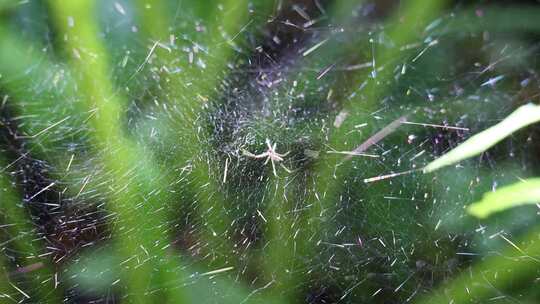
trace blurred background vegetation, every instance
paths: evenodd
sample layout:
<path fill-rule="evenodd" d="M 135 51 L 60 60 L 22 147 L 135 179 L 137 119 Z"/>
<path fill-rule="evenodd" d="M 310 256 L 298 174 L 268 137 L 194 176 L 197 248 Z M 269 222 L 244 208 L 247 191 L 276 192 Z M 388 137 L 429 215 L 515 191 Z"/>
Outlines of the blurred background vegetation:
<path fill-rule="evenodd" d="M 448 1 L 202 0 L 36 1 L 0 0 L 0 303 L 540 303 L 540 239 L 538 182 L 519 189 L 531 194 L 528 204 L 479 218 L 467 213 L 467 207 L 487 193 L 503 193 L 492 197 L 497 202 L 515 194 L 495 190 L 539 175 L 539 127 L 533 124 L 516 131 L 482 154 L 427 174 L 422 169 L 475 134 L 498 123 L 523 104 L 537 103 L 540 95 L 539 56 L 540 8 L 535 1 Z M 252 157 L 269 151 L 268 142 L 284 160 Z"/>

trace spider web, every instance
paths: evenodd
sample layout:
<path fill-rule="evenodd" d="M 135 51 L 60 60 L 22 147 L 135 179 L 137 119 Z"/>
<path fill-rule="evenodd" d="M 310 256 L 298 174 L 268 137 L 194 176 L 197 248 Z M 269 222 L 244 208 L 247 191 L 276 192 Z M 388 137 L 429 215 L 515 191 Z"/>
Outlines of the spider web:
<path fill-rule="evenodd" d="M 486 192 L 537 173 L 537 133 L 534 127 L 518 133 L 477 158 L 432 174 L 422 174 L 420 168 L 469 137 L 501 120 L 518 105 L 538 98 L 539 79 L 535 70 L 538 46 L 533 35 L 475 29 L 474 24 L 489 27 L 481 6 L 461 10 L 456 4 L 417 31 L 413 40 L 401 46 L 391 39 L 391 32 L 401 24 L 387 21 L 394 6 L 370 1 L 352 6 L 345 16 L 332 15 L 332 4 L 315 1 L 278 2 L 269 18 L 254 4 L 249 5 L 250 16 L 237 33 L 224 33 L 208 44 L 209 25 L 179 2 L 171 1 L 172 23 L 167 25 L 169 42 L 143 38 L 133 2 L 101 2 L 99 7 L 100 33 L 113 66 L 110 76 L 117 94 L 126 98 L 122 130 L 144 153 L 137 158 L 153 160 L 152 171 L 142 165 L 129 170 L 126 185 L 135 184 L 141 192 L 127 193 L 133 212 L 150 201 L 149 213 L 163 215 L 164 222 L 150 227 L 148 218 L 140 218 L 141 227 L 131 227 L 109 208 L 111 197 L 124 190 L 115 186 L 116 172 L 102 162 L 112 151 L 94 147 L 92 126 L 88 121 L 97 113 L 82 109 L 83 100 L 73 80 L 81 76 L 70 69 L 45 6 L 38 3 L 22 3 L 8 20 L 20 37 L 38 44 L 28 49 L 42 54 L 25 67 L 26 75 L 2 73 L 1 192 L 0 227 L 3 270 L 9 290 L 1 290 L 2 302 L 26 302 L 113 303 L 186 289 L 189 301 L 200 303 L 244 303 L 283 300 L 302 303 L 400 303 L 417 301 L 487 258 L 499 255 L 539 220 L 536 206 L 515 209 L 480 222 L 467 215 L 464 208 Z M 181 260 L 180 266 L 167 271 L 180 275 L 164 281 L 153 269 L 147 289 L 131 295 L 121 276 L 131 273 L 113 245 L 116 239 L 131 239 L 135 229 L 143 229 L 167 255 Z M 534 302 L 539 294 L 525 284 L 510 291 L 490 284 L 500 269 L 491 269 L 481 287 L 497 295 L 498 302 Z M 257 155 L 267 151 L 266 139 L 276 146 L 277 153 L 285 154 L 274 175 L 271 163 L 245 155 L 242 150 Z M 213 49 L 226 49 L 233 54 L 224 67 L 217 70 Z M 181 92 L 205 92 L 186 102 L 184 95 L 163 93 L 169 85 Z M 136 265 L 145 265 L 153 260 L 142 246 Z M 167 83 L 176 74 L 186 75 L 182 83 Z M 209 92 L 203 89 L 214 77 L 218 80 Z M 381 59 L 387 53 L 395 54 L 395 58 Z M 355 150 L 366 155 L 348 155 Z"/>

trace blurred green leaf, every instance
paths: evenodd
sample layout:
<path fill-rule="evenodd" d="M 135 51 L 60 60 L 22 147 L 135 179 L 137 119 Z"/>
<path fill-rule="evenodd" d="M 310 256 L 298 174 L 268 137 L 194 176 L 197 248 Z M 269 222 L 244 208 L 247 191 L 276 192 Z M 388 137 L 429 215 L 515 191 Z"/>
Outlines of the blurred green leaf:
<path fill-rule="evenodd" d="M 210 269 L 202 265 L 197 264 L 184 267 L 188 268 L 180 272 L 186 272 L 193 275 L 180 278 L 163 282 L 157 282 L 159 285 L 152 285 L 147 288 L 153 290 L 161 289 L 166 290 L 169 294 L 181 290 L 185 295 L 186 303 L 215 303 L 215 293 L 220 295 L 220 303 L 240 303 L 244 301 L 248 303 L 283 303 L 276 298 L 261 294 L 255 294 L 243 284 L 239 284 L 230 278 L 229 273 L 234 270 L 231 266 L 218 269 Z M 109 291 L 117 285 L 120 274 L 119 272 L 122 264 L 122 260 L 113 248 L 105 246 L 96 250 L 89 250 L 83 252 L 67 266 L 67 278 L 79 289 L 85 293 L 99 295 Z M 172 273 L 180 271 L 178 267 L 164 270 Z M 149 278 L 154 275 L 148 274 Z M 175 301 L 170 303 L 179 303 Z"/>
<path fill-rule="evenodd" d="M 512 241 L 508 238 L 504 237 L 509 244 L 505 250 L 499 254 L 488 258 L 467 270 L 462 272 L 456 279 L 443 285 L 438 289 L 416 302 L 420 304 L 474 303 L 488 303 L 508 291 L 513 289 L 515 290 L 529 286 L 534 286 L 534 281 L 538 279 L 540 247 L 540 227 L 534 227 L 521 239 Z"/>
<path fill-rule="evenodd" d="M 493 192 L 486 193 L 480 201 L 474 203 L 468 207 L 468 212 L 473 215 L 479 218 L 485 218 L 494 213 L 506 210 L 507 209 L 527 204 L 534 204 L 540 201 L 540 178 L 534 178 L 503 187 Z"/>
<path fill-rule="evenodd" d="M 461 161 L 479 154 L 485 151 L 513 133 L 518 130 L 536 122 L 540 121 L 540 106 L 532 104 L 528 104 L 520 107 L 501 122 L 492 127 L 473 136 L 457 147 L 444 155 L 428 164 L 424 169 L 424 173 L 429 173 L 446 166 L 452 165 Z"/>
<path fill-rule="evenodd" d="M 8 9 L 14 7 L 16 5 L 16 1 L 12 0 L 0 0 L 0 12 L 5 9 Z"/>
<path fill-rule="evenodd" d="M 80 257 L 74 260 L 67 268 L 68 278 L 74 283 L 73 285 L 86 292 L 96 292 L 96 294 L 102 294 L 107 292 L 107 290 L 114 286 L 114 282 L 117 278 L 119 273 L 118 265 L 120 261 L 110 252 L 106 251 L 100 251 L 98 252 L 89 252 L 85 253 Z"/>
<path fill-rule="evenodd" d="M 377 65 L 384 66 L 403 55 L 400 47 L 417 39 L 419 34 L 418 29 L 423 27 L 439 13 L 447 1 L 435 1 L 417 0 L 407 2 L 403 7 L 396 11 L 392 17 L 388 18 L 388 25 L 391 29 L 388 34 L 389 39 L 393 41 L 394 47 L 383 49 L 377 59 Z M 392 76 L 392 69 L 387 68 L 372 76 L 378 81 L 370 81 L 366 87 L 363 95 L 368 96 L 367 103 L 360 99 L 361 93 L 349 99 L 345 105 L 350 114 L 340 127 L 331 129 L 329 145 L 333 150 L 348 151 L 352 150 L 351 143 L 357 143 L 368 138 L 360 138 L 356 140 L 349 140 L 349 132 L 356 125 L 363 123 L 370 114 L 366 114 L 378 107 L 379 96 L 392 88 L 392 84 L 389 80 Z M 322 204 L 315 204 L 307 218 L 318 218 L 326 206 L 330 206 L 339 198 L 339 193 L 342 188 L 343 180 L 351 171 L 351 166 L 337 166 L 344 160 L 339 154 L 325 154 L 317 163 L 316 171 L 318 176 L 316 193 L 326 193 Z M 396 20 L 402 20 L 397 27 L 389 26 Z M 367 76 L 358 74 L 355 78 L 360 79 Z M 356 90 L 356 86 L 349 89 Z M 320 200 L 313 196 L 313 200 Z"/>
<path fill-rule="evenodd" d="M 175 164 L 188 164 L 195 155 L 203 155 L 213 148 L 199 139 L 200 135 L 198 129 L 199 125 L 196 121 L 206 105 L 207 99 L 213 97 L 228 63 L 234 57 L 235 41 L 248 25 L 253 26 L 253 16 L 248 13 L 248 1 L 234 1 L 228 0 L 217 6 L 199 1 L 191 1 L 187 7 L 195 8 L 197 16 L 201 17 L 209 34 L 202 37 L 201 45 L 208 46 L 208 65 L 205 69 L 204 78 L 197 82 L 197 86 L 184 87 L 177 84 L 191 82 L 198 72 L 194 67 L 186 61 L 177 62 L 178 54 L 157 48 L 156 53 L 160 59 L 178 66 L 186 72 L 174 74 L 160 72 L 164 80 L 157 93 L 165 101 L 169 101 L 171 106 L 177 107 L 182 112 L 178 115 L 183 117 L 176 127 L 164 131 L 176 140 L 181 137 L 183 151 L 179 151 L 170 161 Z M 214 205 L 224 205 L 225 199 L 220 190 L 217 181 L 210 177 L 208 173 L 216 170 L 203 159 L 195 158 L 191 174 L 191 189 L 206 188 L 205 192 L 193 190 L 199 203 L 200 213 L 208 227 L 201 231 L 201 238 L 209 243 L 216 243 L 228 235 L 230 229 L 233 225 L 227 214 L 215 210 Z M 136 6 L 146 38 L 151 41 L 167 40 L 170 35 L 176 35 L 168 26 L 172 21 L 165 21 L 169 16 L 167 9 L 167 1 L 152 1 L 152 7 L 147 6 L 146 1 L 137 1 Z M 221 264 L 234 265 L 238 264 L 237 256 L 226 257 L 227 253 L 234 251 L 233 246 L 227 242 L 223 242 L 221 247 L 216 247 L 209 248 L 212 254 L 219 252 L 216 256 L 216 265 Z M 260 17 L 270 15 L 273 1 L 265 1 L 263 5 L 259 3 L 259 22 L 267 20 Z M 164 111 L 156 115 L 164 119 L 171 114 Z"/>
<path fill-rule="evenodd" d="M 42 245 L 40 241 L 36 241 L 37 232 L 23 203 L 21 195 L 15 190 L 10 176 L 4 172 L 4 168 L 7 168 L 4 159 L 0 157 L 0 198 L 0 228 L 2 226 L 0 244 L 0 266 L 6 270 L 9 271 L 6 251 L 12 250 L 18 253 L 16 257 L 20 264 L 20 268 L 16 269 L 13 273 L 9 273 L 2 271 L 0 275 L 0 298 L 9 298 L 13 300 L 14 295 L 29 300 L 44 299 L 47 297 L 52 301 L 60 301 L 60 289 L 55 288 L 55 284 L 52 279 L 54 270 L 48 257 L 42 257 L 40 249 Z M 25 291 L 21 291 L 13 277 L 22 275 L 30 278 L 31 284 L 25 285 Z"/>
<path fill-rule="evenodd" d="M 102 163 L 113 173 L 111 185 L 117 189 L 122 189 L 111 196 L 110 211 L 118 215 L 120 221 L 133 232 L 133 237 L 119 237 L 117 246 L 125 262 L 125 267 L 131 268 L 128 274 L 122 273 L 123 279 L 131 294 L 138 296 L 144 295 L 154 277 L 147 275 L 156 269 L 158 274 L 157 280 L 161 283 L 183 278 L 182 271 L 168 272 L 165 269 L 180 268 L 179 261 L 165 256 L 165 247 L 157 247 L 158 238 L 165 237 L 167 244 L 171 243 L 170 237 L 161 224 L 166 221 L 163 214 L 154 210 L 161 205 L 156 200 L 166 201 L 162 197 L 154 196 L 140 204 L 140 208 L 133 208 L 134 202 L 141 200 L 141 196 L 158 188 L 158 171 L 150 158 L 140 158 L 146 153 L 126 137 L 122 129 L 121 119 L 123 115 L 122 106 L 125 102 L 122 95 L 115 92 L 108 75 L 110 69 L 107 55 L 99 34 L 98 24 L 92 14 L 95 10 L 95 3 L 91 1 L 66 2 L 51 0 L 50 5 L 57 26 L 63 34 L 71 39 L 63 40 L 63 46 L 68 52 L 76 54 L 69 62 L 73 69 L 82 75 L 79 81 L 80 93 L 88 110 L 94 110 L 98 113 L 88 120 L 93 128 L 93 139 L 96 149 L 103 149 Z M 183 289 L 175 289 L 165 295 L 170 302 L 185 303 Z M 130 173 L 135 168 L 143 173 L 138 176 L 143 180 L 137 183 L 132 182 Z M 151 257 L 148 262 L 140 263 L 135 257 L 145 255 Z M 116 227 L 116 237 L 121 235 L 121 227 Z M 156 177 L 149 183 L 143 178 Z M 152 293 L 153 297 L 164 296 L 157 293 Z M 142 217 L 147 220 L 143 223 L 139 222 Z M 154 233 L 147 233 L 156 229 L 161 230 Z"/>
<path fill-rule="evenodd" d="M 507 32 L 536 32 L 540 31 L 540 23 L 536 21 L 540 15 L 540 11 L 537 6 L 528 6 L 504 7 L 495 5 L 483 8 L 479 8 L 474 10 L 466 10 L 455 15 L 453 25 L 446 30 L 457 33 L 461 33 L 466 31 L 475 32 L 482 32 L 488 30 L 494 32 L 500 31 Z"/>

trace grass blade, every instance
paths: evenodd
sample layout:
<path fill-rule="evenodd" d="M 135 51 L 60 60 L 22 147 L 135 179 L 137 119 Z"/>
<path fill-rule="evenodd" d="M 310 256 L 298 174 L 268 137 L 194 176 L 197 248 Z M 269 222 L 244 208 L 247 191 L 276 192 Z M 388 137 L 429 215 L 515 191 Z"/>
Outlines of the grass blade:
<path fill-rule="evenodd" d="M 470 214 L 479 218 L 485 218 L 494 213 L 506 210 L 507 209 L 527 204 L 534 204 L 540 201 L 540 178 L 533 178 L 501 188 L 494 192 L 487 192 L 480 201 L 474 203 L 468 207 L 468 211 Z"/>
<path fill-rule="evenodd" d="M 540 121 L 540 106 L 532 104 L 528 104 L 520 107 L 499 123 L 494 126 L 475 135 L 454 149 L 437 159 L 428 164 L 424 169 L 424 173 L 429 173 L 446 166 L 452 165 L 461 161 L 479 154 L 485 151 L 513 133 L 518 130 L 536 122 Z"/>

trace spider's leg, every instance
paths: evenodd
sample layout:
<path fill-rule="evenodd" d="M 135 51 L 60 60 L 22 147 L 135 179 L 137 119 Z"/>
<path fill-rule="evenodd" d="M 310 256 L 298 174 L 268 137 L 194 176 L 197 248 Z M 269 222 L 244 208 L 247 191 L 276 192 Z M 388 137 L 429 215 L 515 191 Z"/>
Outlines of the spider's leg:
<path fill-rule="evenodd" d="M 280 166 L 288 173 L 292 173 L 292 170 L 288 169 L 286 166 L 281 163 L 280 162 Z"/>
<path fill-rule="evenodd" d="M 267 157 L 268 154 L 265 152 L 266 153 L 262 153 L 254 156 L 254 158 L 260 159 L 258 158 L 263 158 Z"/>
<path fill-rule="evenodd" d="M 283 154 L 279 154 L 280 157 L 284 157 L 288 155 L 288 153 L 289 155 L 291 151 L 289 151 Z"/>
<path fill-rule="evenodd" d="M 273 160 L 271 160 L 273 171 L 275 177 L 277 177 L 278 176 L 276 171 L 275 164 Z"/>
<path fill-rule="evenodd" d="M 243 151 L 243 155 L 253 158 L 257 158 L 257 159 L 266 157 L 267 155 L 266 151 L 265 153 L 258 154 L 256 155 L 248 151 L 244 150 Z"/>
<path fill-rule="evenodd" d="M 267 137 L 266 140 L 267 141 L 265 141 L 269 150 L 273 149 L 272 148 L 272 146 L 270 141 Z"/>
<path fill-rule="evenodd" d="M 255 158 L 256 156 L 256 155 L 246 150 L 242 150 L 243 155 L 250 157 L 251 157 Z"/>
<path fill-rule="evenodd" d="M 269 157 L 267 157 L 266 161 L 265 159 L 264 165 L 266 165 L 269 161 L 270 160 L 272 159 Z"/>

